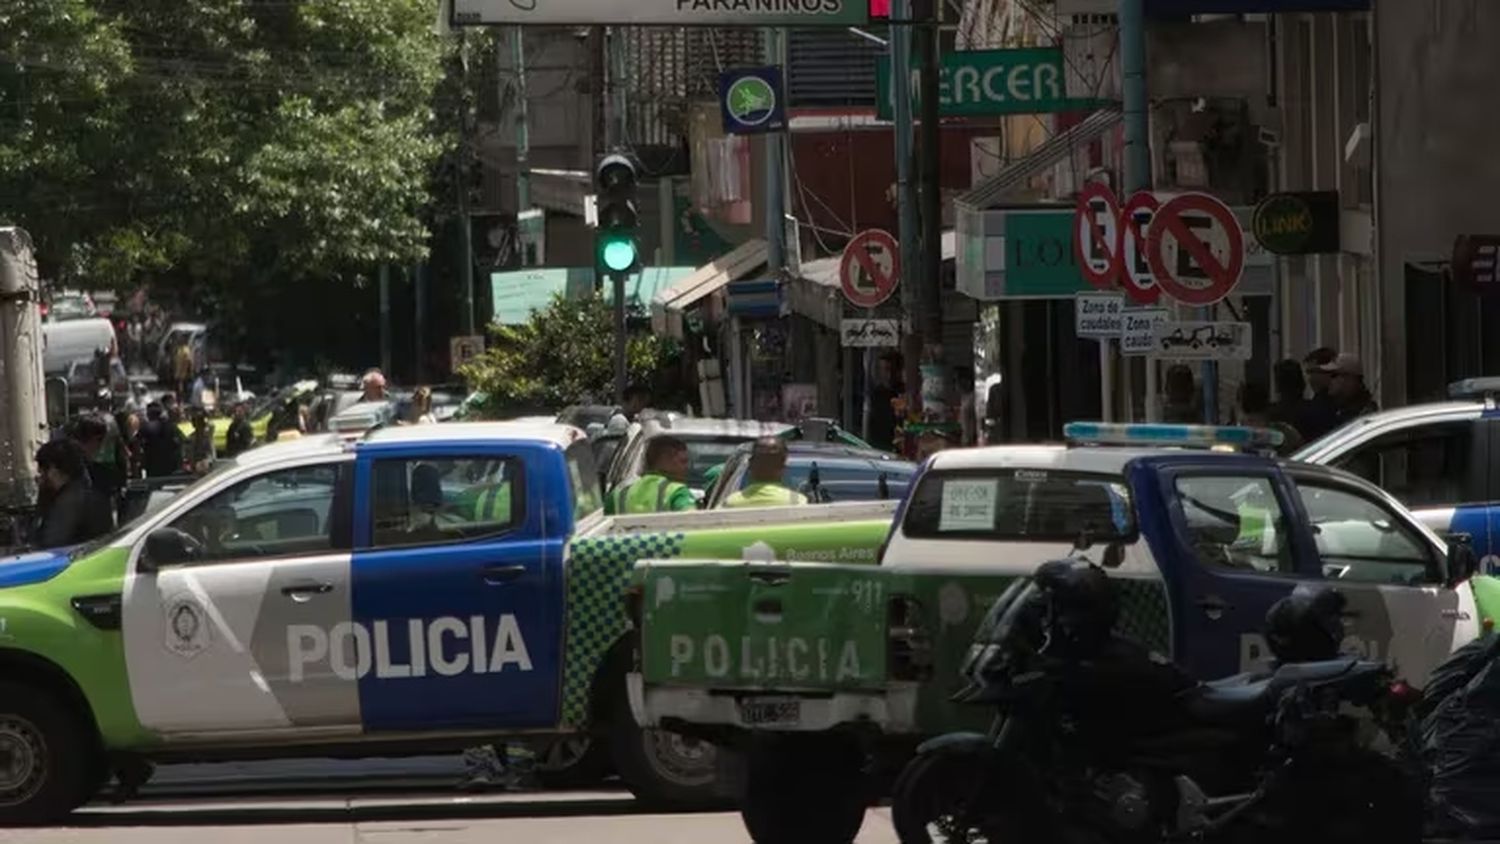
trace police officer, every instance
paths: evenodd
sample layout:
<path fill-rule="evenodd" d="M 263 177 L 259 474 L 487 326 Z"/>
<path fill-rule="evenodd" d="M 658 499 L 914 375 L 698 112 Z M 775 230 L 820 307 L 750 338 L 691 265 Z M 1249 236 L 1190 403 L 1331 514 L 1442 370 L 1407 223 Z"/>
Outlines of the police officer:
<path fill-rule="evenodd" d="M 676 437 L 663 435 L 652 438 L 646 449 L 646 473 L 634 482 L 619 488 L 611 495 L 609 512 L 619 514 L 635 514 L 689 510 L 697 508 L 697 501 L 691 490 L 685 484 L 690 466 L 688 449 L 685 443 Z"/>
<path fill-rule="evenodd" d="M 781 438 L 770 437 L 757 440 L 753 446 L 748 469 L 749 483 L 742 489 L 729 496 L 722 505 L 727 508 L 741 508 L 786 506 L 807 504 L 806 497 L 784 485 L 782 481 L 788 458 L 788 451 L 785 442 Z"/>

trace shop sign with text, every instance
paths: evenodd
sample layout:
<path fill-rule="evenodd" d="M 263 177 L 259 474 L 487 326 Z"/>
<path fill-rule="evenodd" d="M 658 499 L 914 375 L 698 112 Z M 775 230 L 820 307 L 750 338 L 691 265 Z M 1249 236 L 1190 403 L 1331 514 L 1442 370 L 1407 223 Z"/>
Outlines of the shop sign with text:
<path fill-rule="evenodd" d="M 1096 109 L 1102 100 L 1067 97 L 1062 50 L 1057 48 L 1027 48 L 1020 49 L 949 52 L 943 55 L 939 73 L 940 115 L 945 116 L 982 116 L 1025 113 L 1045 113 Z M 892 119 L 893 103 L 890 62 L 877 62 L 877 116 L 881 119 Z M 919 108 L 917 93 L 921 88 L 920 72 L 914 64 L 912 84 L 913 113 Z"/>

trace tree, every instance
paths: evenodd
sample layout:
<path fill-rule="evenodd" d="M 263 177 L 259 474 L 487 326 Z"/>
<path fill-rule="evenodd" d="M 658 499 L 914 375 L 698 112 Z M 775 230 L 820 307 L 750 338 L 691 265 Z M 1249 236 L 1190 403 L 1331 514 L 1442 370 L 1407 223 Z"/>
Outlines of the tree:
<path fill-rule="evenodd" d="M 612 306 L 597 295 L 572 300 L 560 295 L 521 326 L 492 326 L 489 348 L 461 371 L 472 387 L 489 395 L 487 410 L 498 413 L 519 407 L 556 409 L 591 398 L 609 402 L 614 386 L 614 327 Z M 674 341 L 648 333 L 632 333 L 627 340 L 627 372 L 632 381 L 651 382 L 680 352 Z"/>
<path fill-rule="evenodd" d="M 0 221 L 23 225 L 34 235 L 44 276 L 105 287 L 142 281 L 171 282 L 183 287 L 254 288 L 271 280 L 356 277 L 381 262 L 407 262 L 424 257 L 428 241 L 429 183 L 449 132 L 433 112 L 433 94 L 452 48 L 432 32 L 434 13 L 431 0 L 10 0 L 0 7 Z"/>

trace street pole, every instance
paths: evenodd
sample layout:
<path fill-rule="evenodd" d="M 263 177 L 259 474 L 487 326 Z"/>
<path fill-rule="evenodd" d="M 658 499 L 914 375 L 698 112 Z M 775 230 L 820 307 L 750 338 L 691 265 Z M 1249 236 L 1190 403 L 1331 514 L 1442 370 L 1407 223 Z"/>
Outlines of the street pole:
<path fill-rule="evenodd" d="M 624 141 L 625 111 L 622 81 L 623 59 L 619 42 L 620 28 L 605 30 L 602 62 L 605 75 L 606 125 L 606 149 L 613 150 L 620 148 Z M 623 404 L 627 387 L 628 373 L 627 357 L 628 353 L 626 295 L 626 274 L 617 272 L 611 274 L 614 323 L 615 397 L 617 403 Z"/>
<path fill-rule="evenodd" d="M 1149 130 L 1149 104 L 1146 77 L 1146 46 L 1143 0 L 1119 0 L 1118 12 L 1123 84 L 1123 113 L 1125 146 L 1123 202 L 1138 191 L 1151 191 L 1152 181 Z M 1152 422 L 1159 421 L 1160 416 L 1157 404 L 1158 381 L 1157 362 L 1153 354 L 1145 357 L 1145 399 L 1146 419 Z M 1110 360 L 1108 341 L 1101 341 L 1101 384 L 1107 384 Z M 1105 391 L 1103 400 L 1107 420 L 1112 396 Z"/>
<path fill-rule="evenodd" d="M 381 370 L 390 377 L 392 365 L 391 360 L 390 281 L 390 265 L 382 263 L 379 269 L 379 356 Z"/>
<path fill-rule="evenodd" d="M 915 338 L 920 327 L 918 317 L 920 304 L 917 280 L 920 276 L 919 266 L 917 203 L 912 184 L 913 143 L 911 27 L 912 7 L 910 0 L 891 0 L 891 20 L 900 22 L 890 28 L 890 50 L 894 144 L 897 179 L 898 243 L 901 269 L 899 287 L 908 330 L 908 338 Z M 867 394 L 874 377 L 874 353 L 868 349 L 864 352 Z M 920 342 L 908 339 L 906 359 L 909 364 L 915 362 L 920 354 Z M 909 370 L 905 379 L 908 386 L 908 407 L 914 407 L 916 378 L 910 377 Z M 868 438 L 870 410 L 867 397 L 864 431 Z"/>
<path fill-rule="evenodd" d="M 529 110 L 526 66 L 524 48 L 524 27 L 518 25 L 512 28 L 511 47 L 512 59 L 515 75 L 514 130 L 516 154 L 517 204 L 517 216 L 530 208 L 529 129 Z"/>
<path fill-rule="evenodd" d="M 466 335 L 475 334 L 474 269 L 471 223 L 469 213 L 469 192 L 470 152 L 468 86 L 469 68 L 467 38 L 466 31 L 460 31 L 460 57 L 461 69 L 459 161 L 457 171 L 457 205 L 461 244 L 461 276 L 463 296 L 463 318 Z"/>
<path fill-rule="evenodd" d="M 919 98 L 921 122 L 920 155 L 921 203 L 921 270 L 917 278 L 920 305 L 918 311 L 921 321 L 919 336 L 922 346 L 922 362 L 942 368 L 944 361 L 940 352 L 943 322 L 940 297 L 942 266 L 941 238 L 942 228 L 942 206 L 939 162 L 940 156 L 939 26 L 942 4 L 937 0 L 921 0 L 922 22 L 918 31 L 921 69 Z"/>

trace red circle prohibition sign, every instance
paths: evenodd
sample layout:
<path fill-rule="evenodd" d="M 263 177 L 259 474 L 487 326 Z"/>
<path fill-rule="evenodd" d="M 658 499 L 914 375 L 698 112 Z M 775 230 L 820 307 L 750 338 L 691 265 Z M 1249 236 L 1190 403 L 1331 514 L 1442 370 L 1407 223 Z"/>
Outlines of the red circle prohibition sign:
<path fill-rule="evenodd" d="M 1106 237 L 1106 233 L 1094 208 L 1094 202 L 1101 201 L 1106 205 L 1108 218 L 1115 221 L 1117 230 L 1120 217 L 1120 206 L 1117 198 L 1107 185 L 1096 182 L 1087 185 L 1080 193 L 1076 206 L 1073 239 L 1075 261 L 1083 278 L 1091 285 L 1102 290 L 1113 290 L 1120 271 L 1121 265 L 1120 253 L 1115 247 L 1115 238 Z M 1107 265 L 1101 270 L 1094 269 L 1090 263 L 1091 256 L 1083 241 L 1084 226 L 1088 227 L 1090 238 L 1095 247 L 1107 255 Z"/>
<path fill-rule="evenodd" d="M 882 230 L 867 230 L 855 236 L 845 248 L 841 258 L 839 272 L 841 288 L 846 298 L 856 306 L 872 309 L 889 299 L 896 289 L 900 274 L 900 257 L 895 237 Z M 873 245 L 880 245 L 890 257 L 889 272 L 876 261 L 868 248 Z M 875 284 L 873 291 L 861 287 L 856 284 L 856 266 Z"/>
<path fill-rule="evenodd" d="M 1122 289 L 1133 302 L 1144 305 L 1156 304 L 1159 300 L 1162 291 L 1158 284 L 1141 285 L 1137 282 L 1132 263 L 1127 257 L 1126 242 L 1133 237 L 1136 255 L 1142 259 L 1146 258 L 1146 241 L 1140 223 L 1136 218 L 1139 211 L 1151 211 L 1153 221 L 1161 203 L 1151 191 L 1139 191 L 1130 197 L 1121 210 L 1120 221 L 1116 231 L 1115 262 L 1119 267 L 1118 278 Z"/>
<path fill-rule="evenodd" d="M 1243 233 L 1237 218 L 1223 202 L 1206 194 L 1192 193 L 1174 198 L 1159 209 L 1152 222 L 1147 240 L 1148 261 L 1158 285 L 1166 295 L 1184 304 L 1198 306 L 1214 304 L 1227 296 L 1242 277 L 1245 257 Z M 1165 260 L 1164 243 L 1169 236 L 1175 241 L 1179 250 L 1184 249 L 1209 279 L 1208 285 L 1201 287 L 1189 286 L 1176 276 Z M 1190 213 L 1204 214 L 1225 233 L 1228 253 L 1222 261 L 1187 223 L 1183 216 Z"/>

